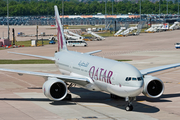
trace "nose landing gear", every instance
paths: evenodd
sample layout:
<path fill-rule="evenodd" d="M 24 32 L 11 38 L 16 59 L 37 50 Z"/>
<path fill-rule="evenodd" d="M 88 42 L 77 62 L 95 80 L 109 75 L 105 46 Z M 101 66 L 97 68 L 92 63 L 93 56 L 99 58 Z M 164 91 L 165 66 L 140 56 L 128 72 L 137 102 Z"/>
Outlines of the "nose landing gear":
<path fill-rule="evenodd" d="M 132 111 L 133 109 L 133 108 L 132 104 L 128 104 L 125 109 L 127 110 L 125 111 Z"/>
<path fill-rule="evenodd" d="M 132 101 L 136 100 L 136 97 L 126 97 L 125 100 L 128 101 L 128 105 L 125 107 L 126 111 L 132 111 L 133 109 Z"/>

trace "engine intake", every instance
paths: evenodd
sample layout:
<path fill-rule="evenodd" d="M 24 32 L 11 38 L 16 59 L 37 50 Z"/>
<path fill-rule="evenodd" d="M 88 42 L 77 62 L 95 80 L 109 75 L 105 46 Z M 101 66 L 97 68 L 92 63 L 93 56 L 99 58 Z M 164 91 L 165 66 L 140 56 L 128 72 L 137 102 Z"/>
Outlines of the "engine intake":
<path fill-rule="evenodd" d="M 59 101 L 65 98 L 67 94 L 67 87 L 65 83 L 63 81 L 56 78 L 48 78 L 48 79 L 43 85 L 43 89 L 44 95 L 50 99 L 51 100 L 55 101 Z"/>
<path fill-rule="evenodd" d="M 163 83 L 159 78 L 151 76 L 145 76 L 144 81 L 144 87 L 143 94 L 147 96 L 148 97 L 153 98 L 157 98 L 161 96 L 163 94 L 164 90 L 164 84 Z"/>

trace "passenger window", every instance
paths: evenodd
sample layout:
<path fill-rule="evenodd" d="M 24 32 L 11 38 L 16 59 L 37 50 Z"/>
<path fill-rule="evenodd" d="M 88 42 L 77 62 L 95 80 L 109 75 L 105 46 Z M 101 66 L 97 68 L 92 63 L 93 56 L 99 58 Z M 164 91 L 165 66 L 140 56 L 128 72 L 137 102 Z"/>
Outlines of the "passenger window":
<path fill-rule="evenodd" d="M 136 80 L 136 78 L 132 78 L 132 80 Z"/>

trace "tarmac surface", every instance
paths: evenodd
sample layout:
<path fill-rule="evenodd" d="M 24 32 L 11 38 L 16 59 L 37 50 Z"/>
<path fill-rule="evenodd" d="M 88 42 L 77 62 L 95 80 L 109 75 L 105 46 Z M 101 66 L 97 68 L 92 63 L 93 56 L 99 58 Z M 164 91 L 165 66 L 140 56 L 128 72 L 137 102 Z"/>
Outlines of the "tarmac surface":
<path fill-rule="evenodd" d="M 70 120 L 89 120 L 93 119 L 102 120 L 135 120 L 133 119 L 142 120 L 170 120 L 168 119 L 175 120 L 180 118 L 180 67 L 151 74 L 159 78 L 164 82 L 165 88 L 164 94 L 160 98 L 154 99 L 150 99 L 142 94 L 137 97 L 137 101 L 133 102 L 134 110 L 130 112 L 125 111 L 124 109 L 127 103 L 122 99 L 115 100 L 111 99 L 109 94 L 104 92 L 94 92 L 86 90 L 77 86 L 70 89 L 72 96 L 72 101 L 65 101 L 55 102 L 51 101 L 44 96 L 41 88 L 44 82 L 44 78 L 30 75 L 19 76 L 17 73 L 4 72 L 0 72 L 0 120 L 39 120 L 59 120 L 63 119 Z M 80 52 L 87 52 L 101 49 L 103 51 L 94 55 L 117 60 L 133 60 L 131 61 L 126 61 L 139 69 L 143 69 L 158 66 L 176 63 L 180 63 L 180 50 L 174 48 L 174 43 L 180 42 L 179 37 L 180 30 L 174 30 L 176 31 L 171 31 L 156 33 L 143 33 L 138 36 L 120 37 L 109 37 L 102 41 L 88 41 L 88 47 L 68 47 L 68 49 Z M 29 47 L 0 50 L 0 59 L 11 59 L 15 60 L 22 59 L 38 59 L 36 58 L 6 53 L 9 51 L 46 56 L 53 56 L 55 51 L 57 50 L 57 45 L 47 45 L 42 47 Z M 16 69 L 23 70 L 44 72 L 53 73 L 60 73 L 55 65 L 51 64 L 27 64 L 29 65 L 0 64 L 0 68 Z"/>

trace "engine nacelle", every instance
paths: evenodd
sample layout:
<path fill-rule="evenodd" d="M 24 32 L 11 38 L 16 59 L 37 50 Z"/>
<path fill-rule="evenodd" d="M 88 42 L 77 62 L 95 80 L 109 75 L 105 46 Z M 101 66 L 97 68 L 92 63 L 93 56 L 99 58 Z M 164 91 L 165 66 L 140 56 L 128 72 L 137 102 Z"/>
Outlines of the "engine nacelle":
<path fill-rule="evenodd" d="M 151 98 L 157 98 L 161 96 L 163 94 L 164 90 L 164 84 L 163 83 L 159 78 L 147 75 L 147 76 L 144 77 L 144 87 L 143 94 L 148 97 Z"/>
<path fill-rule="evenodd" d="M 43 85 L 43 91 L 45 96 L 51 100 L 55 101 L 59 101 L 65 98 L 67 94 L 67 87 L 65 83 L 63 81 L 56 78 L 48 78 L 48 79 Z"/>

